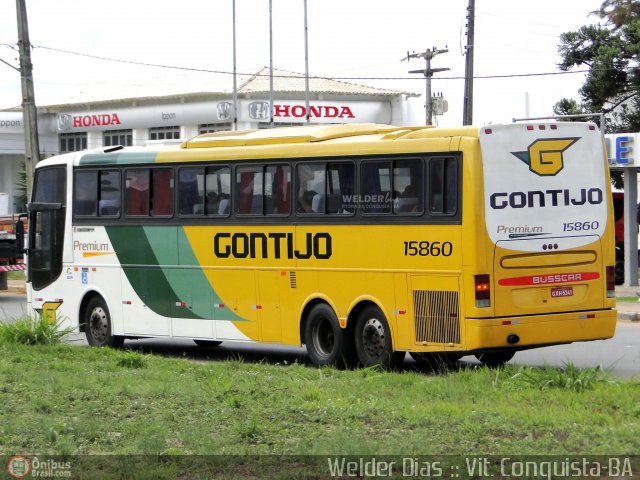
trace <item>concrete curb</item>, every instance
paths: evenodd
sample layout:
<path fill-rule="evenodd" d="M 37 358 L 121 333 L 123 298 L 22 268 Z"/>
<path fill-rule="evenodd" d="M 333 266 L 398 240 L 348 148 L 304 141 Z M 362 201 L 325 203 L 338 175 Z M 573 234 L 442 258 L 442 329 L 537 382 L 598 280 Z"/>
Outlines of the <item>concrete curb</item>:
<path fill-rule="evenodd" d="M 640 321 L 640 317 L 638 313 L 639 312 L 623 311 L 618 311 L 617 314 L 617 319 L 618 321 L 627 322 L 638 322 Z"/>
<path fill-rule="evenodd" d="M 25 283 L 24 281 L 16 280 L 9 280 L 8 283 L 8 289 L 4 292 L 14 294 L 25 295 L 26 293 L 26 288 Z"/>

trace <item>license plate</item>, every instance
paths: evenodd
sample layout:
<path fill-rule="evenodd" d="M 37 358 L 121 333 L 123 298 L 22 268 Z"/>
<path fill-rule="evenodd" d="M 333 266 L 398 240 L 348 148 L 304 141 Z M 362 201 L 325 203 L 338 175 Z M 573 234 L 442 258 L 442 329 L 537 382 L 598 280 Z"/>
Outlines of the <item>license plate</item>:
<path fill-rule="evenodd" d="M 574 292 L 573 291 L 573 287 L 553 287 L 555 288 L 551 288 L 551 297 L 557 298 L 558 297 L 564 297 L 573 296 Z"/>

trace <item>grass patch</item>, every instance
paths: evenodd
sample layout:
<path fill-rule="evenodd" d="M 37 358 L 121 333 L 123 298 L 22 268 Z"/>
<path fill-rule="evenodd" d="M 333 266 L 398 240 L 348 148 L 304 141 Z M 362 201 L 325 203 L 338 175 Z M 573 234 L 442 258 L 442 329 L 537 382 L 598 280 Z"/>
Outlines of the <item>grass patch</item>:
<path fill-rule="evenodd" d="M 60 328 L 61 321 L 52 322 L 45 316 L 41 315 L 36 318 L 25 317 L 17 320 L 11 323 L 0 323 L 0 342 L 29 345 L 52 345 L 61 343 L 64 338 L 72 330 Z"/>
<path fill-rule="evenodd" d="M 4 402 L 0 414 L 0 455 L 146 455 L 153 459 L 185 455 L 372 455 L 578 455 L 635 454 L 640 448 L 640 381 L 612 381 L 603 370 L 581 370 L 567 364 L 563 369 L 511 367 L 495 370 L 477 367 L 464 367 L 436 375 L 424 371 L 384 372 L 373 369 L 347 371 L 311 368 L 301 364 L 277 365 L 249 363 L 242 360 L 197 362 L 182 358 L 170 358 L 124 350 L 85 348 L 63 344 L 27 346 L 0 339 L 0 393 Z M 153 470 L 155 478 L 176 478 L 175 466 L 169 461 L 161 471 Z M 238 478 L 249 476 L 238 461 Z"/>
<path fill-rule="evenodd" d="M 24 280 L 26 279 L 26 275 L 25 271 L 9 271 L 8 273 L 7 271 L 7 276 L 8 280 Z"/>
<path fill-rule="evenodd" d="M 121 367 L 136 369 L 143 368 L 147 365 L 147 360 L 146 362 L 145 356 L 135 351 L 126 351 L 117 361 L 117 365 Z"/>
<path fill-rule="evenodd" d="M 619 303 L 637 303 L 640 299 L 638 296 L 627 296 L 625 297 L 616 297 L 616 302 Z"/>
<path fill-rule="evenodd" d="M 346 449 L 353 454 L 415 452 L 419 454 L 462 453 L 480 448 L 485 453 L 599 453 L 636 451 L 640 443 L 640 409 L 636 401 L 640 384 L 633 381 L 612 383 L 604 372 L 567 367 L 563 369 L 510 367 L 499 370 L 469 368 L 434 376 L 418 372 L 387 373 L 369 369 L 350 371 L 311 368 L 298 364 L 283 366 L 246 363 L 239 360 L 197 363 L 185 359 L 143 355 L 133 351 L 72 347 L 67 345 L 30 347 L 2 342 L 0 352 L 5 360 L 0 368 L 4 403 L 0 443 L 6 451 L 57 453 L 61 440 L 74 453 L 162 454 L 166 449 L 193 454 L 221 453 L 234 454 L 258 453 L 319 454 L 339 453 Z M 528 439 L 534 431 L 535 441 Z"/>
<path fill-rule="evenodd" d="M 559 368 L 547 366 L 541 369 L 533 369 L 529 368 L 521 370 L 512 377 L 513 381 L 520 382 L 532 386 L 541 390 L 545 390 L 554 388 L 578 392 L 582 392 L 588 389 L 593 389 L 597 384 L 609 381 L 608 376 L 601 367 L 597 367 L 581 369 L 576 367 L 570 363 L 566 363 L 563 368 Z"/>

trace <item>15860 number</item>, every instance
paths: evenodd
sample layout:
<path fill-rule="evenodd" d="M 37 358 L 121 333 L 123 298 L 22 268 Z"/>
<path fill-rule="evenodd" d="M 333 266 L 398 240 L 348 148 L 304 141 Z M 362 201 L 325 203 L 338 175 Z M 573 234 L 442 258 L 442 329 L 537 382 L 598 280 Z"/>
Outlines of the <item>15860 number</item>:
<path fill-rule="evenodd" d="M 435 241 L 436 242 L 422 241 L 404 241 L 404 256 L 451 256 L 453 249 L 452 243 L 447 241 L 443 242 Z"/>
<path fill-rule="evenodd" d="M 580 231 L 597 230 L 599 227 L 599 221 L 586 221 L 584 222 L 575 222 L 563 223 L 563 231 Z"/>

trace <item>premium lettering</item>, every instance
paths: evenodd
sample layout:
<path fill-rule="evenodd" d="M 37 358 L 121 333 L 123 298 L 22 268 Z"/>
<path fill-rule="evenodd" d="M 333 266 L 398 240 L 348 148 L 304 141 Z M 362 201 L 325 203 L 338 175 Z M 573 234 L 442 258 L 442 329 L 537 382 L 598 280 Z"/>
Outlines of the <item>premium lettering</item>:
<path fill-rule="evenodd" d="M 222 232 L 214 235 L 213 244 L 214 255 L 218 258 L 270 258 L 307 259 L 311 258 L 322 259 L 329 259 L 332 254 L 332 239 L 329 233 L 306 233 L 304 239 L 304 246 L 300 249 L 294 248 L 294 233 L 272 232 L 267 234 L 263 233 L 230 233 Z"/>
<path fill-rule="evenodd" d="M 540 191 L 516 192 L 501 192 L 493 193 L 490 197 L 490 205 L 492 209 L 519 208 L 550 207 L 592 204 L 593 205 L 602 203 L 604 198 L 603 191 L 599 188 L 582 188 L 577 192 L 573 192 L 568 189 L 559 189 Z"/>
<path fill-rule="evenodd" d="M 109 244 L 105 243 L 99 243 L 95 241 L 93 242 L 82 242 L 75 240 L 73 246 L 74 250 L 86 252 L 86 251 L 93 252 L 104 252 L 109 251 Z"/>

